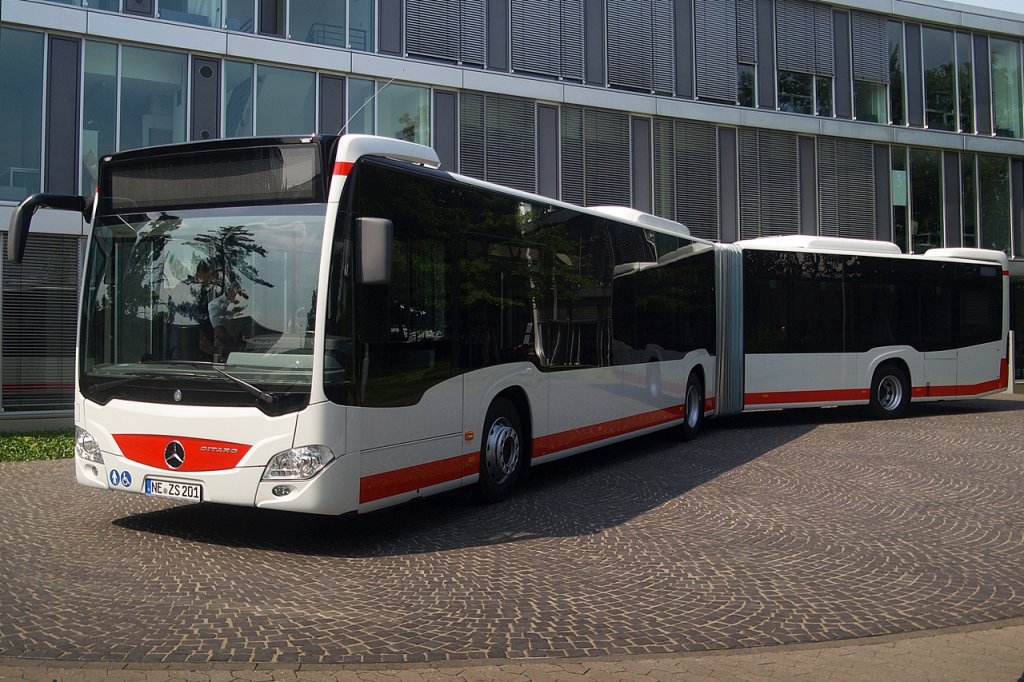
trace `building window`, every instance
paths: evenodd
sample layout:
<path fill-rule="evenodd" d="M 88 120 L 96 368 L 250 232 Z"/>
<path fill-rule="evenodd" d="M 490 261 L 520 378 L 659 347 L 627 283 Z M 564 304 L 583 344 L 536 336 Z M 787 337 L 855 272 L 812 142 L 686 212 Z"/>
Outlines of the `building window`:
<path fill-rule="evenodd" d="M 221 4 L 219 0 L 159 0 L 157 15 L 161 19 L 202 26 L 221 28 Z"/>
<path fill-rule="evenodd" d="M 255 135 L 298 135 L 309 134 L 315 130 L 315 73 L 262 65 L 256 65 L 257 76 L 255 130 Z"/>
<path fill-rule="evenodd" d="M 756 68 L 754 64 L 739 63 L 737 75 L 737 102 L 740 106 L 749 107 L 756 107 Z"/>
<path fill-rule="evenodd" d="M 53 0 L 51 1 L 78 7 L 87 7 L 90 9 L 96 9 L 110 11 L 119 11 L 119 0 Z"/>
<path fill-rule="evenodd" d="M 785 71 L 778 71 L 778 107 L 781 111 L 794 113 L 813 114 L 815 105 L 814 92 L 814 77 L 810 74 Z"/>
<path fill-rule="evenodd" d="M 878 123 L 886 123 L 888 119 L 887 105 L 888 99 L 888 89 L 886 84 L 868 81 L 859 81 L 854 81 L 854 92 L 855 116 L 857 120 Z"/>
<path fill-rule="evenodd" d="M 186 141 L 185 127 L 187 102 L 185 88 L 187 69 L 187 55 L 150 49 L 124 46 L 122 50 L 120 106 L 120 142 L 119 149 L 124 150 L 161 144 Z"/>
<path fill-rule="evenodd" d="M 890 85 L 889 89 L 890 119 L 893 125 L 906 125 L 904 104 L 905 100 L 904 91 L 904 75 L 905 71 L 903 39 L 904 33 L 904 26 L 902 22 L 888 21 L 889 54 L 889 73 Z"/>
<path fill-rule="evenodd" d="M 375 23 L 374 10 L 375 4 L 374 0 L 349 0 L 348 7 L 349 13 L 348 48 L 372 52 L 375 48 Z"/>
<path fill-rule="evenodd" d="M 925 94 L 926 124 L 928 128 L 951 131 L 957 130 L 956 105 L 956 88 L 954 74 L 954 43 L 952 31 L 924 27 L 922 31 Z"/>
<path fill-rule="evenodd" d="M 2 290 L 3 369 L 0 408 L 4 412 L 20 412 L 71 409 L 73 404 L 75 337 L 79 274 L 79 237 L 35 234 L 28 240 L 24 259 L 21 264 L 2 263 Z"/>
<path fill-rule="evenodd" d="M 430 145 L 430 88 L 393 84 L 386 86 L 380 84 L 378 88 L 378 103 L 377 134 L 426 145 Z"/>
<path fill-rule="evenodd" d="M 289 37 L 295 40 L 323 45 L 346 48 L 345 25 L 345 2 L 323 2 L 323 0 L 289 0 Z"/>
<path fill-rule="evenodd" d="M 962 232 L 963 247 L 977 247 L 978 225 L 977 172 L 976 163 L 976 155 L 972 153 L 963 153 L 961 157 L 961 180 Z"/>
<path fill-rule="evenodd" d="M 815 76 L 815 114 L 819 116 L 830 117 L 833 115 L 833 80 L 831 76 Z"/>
<path fill-rule="evenodd" d="M 905 254 L 910 252 L 909 230 L 909 179 L 907 169 L 907 150 L 903 147 L 891 147 L 891 190 L 893 218 L 893 240 Z"/>
<path fill-rule="evenodd" d="M 939 150 L 923 149 L 910 149 L 910 198 L 911 218 L 910 227 L 912 253 L 922 253 L 931 248 L 943 246 L 943 220 L 942 216 L 943 204 L 942 154 Z"/>
<path fill-rule="evenodd" d="M 975 133 L 974 98 L 973 84 L 974 80 L 973 55 L 973 44 L 972 35 L 965 33 L 957 33 L 956 38 L 957 60 L 958 65 L 957 72 L 957 79 L 959 98 L 959 109 L 960 131 L 964 133 Z"/>
<path fill-rule="evenodd" d="M 253 135 L 253 77 L 254 65 L 249 63 L 225 61 L 224 66 L 224 116 L 224 137 L 244 137 Z"/>
<path fill-rule="evenodd" d="M 225 0 L 225 19 L 223 28 L 232 31 L 254 33 L 255 17 L 255 4 L 254 0 Z"/>
<path fill-rule="evenodd" d="M 91 194 L 95 191 L 97 179 L 96 171 L 99 158 L 116 150 L 117 89 L 118 85 L 117 68 L 117 45 L 86 40 L 84 47 L 84 73 L 83 86 L 81 148 L 82 167 L 81 174 L 81 192 Z"/>
<path fill-rule="evenodd" d="M 41 147 L 42 133 L 43 65 L 44 34 L 2 27 L 0 31 L 0 98 L 4 103 L 0 110 L 0 200 L 18 201 L 40 190 Z"/>
<path fill-rule="evenodd" d="M 375 116 L 374 96 L 375 84 L 372 80 L 366 80 L 354 78 L 348 78 L 348 108 L 346 132 L 353 134 L 373 134 L 375 130 L 374 122 Z"/>
<path fill-rule="evenodd" d="M 1010 254 L 1010 184 L 1009 161 L 1006 157 L 978 155 L 979 204 L 980 222 L 981 227 L 979 244 L 982 248 L 999 250 Z"/>
<path fill-rule="evenodd" d="M 991 77 L 993 117 L 996 136 L 1021 138 L 1022 113 L 1021 100 L 1021 76 L 1019 42 L 995 38 L 991 38 Z"/>

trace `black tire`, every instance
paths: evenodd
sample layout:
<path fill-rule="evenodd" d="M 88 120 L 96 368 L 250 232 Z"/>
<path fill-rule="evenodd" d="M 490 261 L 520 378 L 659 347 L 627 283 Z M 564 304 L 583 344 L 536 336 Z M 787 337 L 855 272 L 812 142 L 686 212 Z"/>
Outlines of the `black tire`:
<path fill-rule="evenodd" d="M 683 421 L 679 428 L 679 434 L 682 439 L 687 441 L 695 439 L 699 433 L 704 421 L 704 392 L 703 383 L 700 378 L 695 372 L 691 372 L 688 378 L 683 405 L 684 410 Z"/>
<path fill-rule="evenodd" d="M 515 487 L 525 465 L 528 454 L 527 443 L 518 411 L 508 399 L 498 397 L 493 401 L 487 412 L 482 433 L 479 480 L 477 488 L 480 499 L 488 503 L 497 502 L 508 498 Z"/>
<path fill-rule="evenodd" d="M 895 419 L 903 415 L 910 401 L 911 389 L 908 376 L 904 370 L 897 365 L 889 363 L 883 365 L 876 370 L 873 377 L 870 391 L 869 408 L 873 416 L 879 419 Z"/>

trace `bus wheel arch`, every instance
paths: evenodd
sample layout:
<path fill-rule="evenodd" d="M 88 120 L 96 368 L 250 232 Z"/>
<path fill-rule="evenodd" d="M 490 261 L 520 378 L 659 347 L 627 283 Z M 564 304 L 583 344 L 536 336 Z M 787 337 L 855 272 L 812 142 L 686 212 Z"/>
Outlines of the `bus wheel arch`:
<path fill-rule="evenodd" d="M 680 436 L 683 440 L 692 440 L 696 438 L 700 431 L 704 421 L 705 386 L 706 385 L 702 366 L 698 365 L 692 369 L 688 376 L 684 394 L 683 407 L 683 420 L 678 429 Z"/>
<path fill-rule="evenodd" d="M 531 424 L 526 396 L 518 389 L 509 389 L 496 396 L 491 402 L 487 410 L 481 435 L 480 466 L 477 492 L 482 501 L 489 503 L 498 502 L 509 497 L 530 461 L 531 443 Z"/>
<path fill-rule="evenodd" d="M 894 419 L 902 416 L 910 402 L 911 396 L 910 374 L 907 365 L 901 360 L 887 360 L 879 365 L 873 373 L 870 387 L 869 408 L 874 417 L 882 419 Z"/>

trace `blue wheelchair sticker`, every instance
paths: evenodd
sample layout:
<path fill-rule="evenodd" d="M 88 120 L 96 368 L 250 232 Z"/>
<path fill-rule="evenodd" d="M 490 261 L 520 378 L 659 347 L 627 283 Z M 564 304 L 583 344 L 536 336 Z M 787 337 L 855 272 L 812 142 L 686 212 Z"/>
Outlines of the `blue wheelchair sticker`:
<path fill-rule="evenodd" d="M 126 488 L 130 488 L 132 481 L 132 475 L 126 471 L 121 474 L 121 485 Z"/>
<path fill-rule="evenodd" d="M 121 480 L 121 473 L 115 469 L 110 470 L 109 478 L 110 484 L 115 487 L 119 485 Z"/>

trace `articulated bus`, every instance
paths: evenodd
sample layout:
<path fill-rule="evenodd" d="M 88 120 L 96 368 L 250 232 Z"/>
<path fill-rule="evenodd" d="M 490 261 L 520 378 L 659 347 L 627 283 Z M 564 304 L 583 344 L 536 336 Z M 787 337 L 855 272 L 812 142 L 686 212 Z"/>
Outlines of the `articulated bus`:
<path fill-rule="evenodd" d="M 90 222 L 77 344 L 75 408 L 77 481 L 85 486 L 154 496 L 324 514 L 365 512 L 461 486 L 474 486 L 485 502 L 507 498 L 525 468 L 663 428 L 693 439 L 707 418 L 750 410 L 805 406 L 865 405 L 879 418 L 899 417 L 910 403 L 992 394 L 1008 385 L 1008 266 L 1004 253 L 950 248 L 907 257 L 889 242 L 782 236 L 721 245 L 693 237 L 681 224 L 622 207 L 584 208 L 445 172 L 432 149 L 395 139 L 350 135 L 208 141 L 123 152 L 102 158 L 94 198 L 33 194 L 12 215 L 8 258 L 22 257 L 32 215 L 40 207 L 78 211 Z"/>

